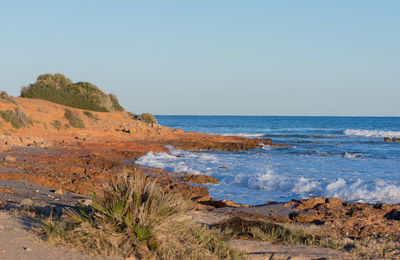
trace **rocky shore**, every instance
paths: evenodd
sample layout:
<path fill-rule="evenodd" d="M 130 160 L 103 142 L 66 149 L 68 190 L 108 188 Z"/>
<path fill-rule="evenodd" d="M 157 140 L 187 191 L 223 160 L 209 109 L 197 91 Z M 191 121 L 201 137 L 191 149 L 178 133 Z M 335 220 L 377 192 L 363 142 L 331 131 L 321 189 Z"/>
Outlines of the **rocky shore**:
<path fill-rule="evenodd" d="M 92 189 L 99 189 L 103 183 L 108 181 L 123 168 L 130 175 L 142 173 L 160 183 L 164 190 L 180 193 L 195 203 L 188 215 L 189 219 L 203 224 L 214 225 L 235 217 L 240 218 L 244 226 L 270 222 L 285 226 L 307 227 L 316 236 L 335 236 L 342 244 L 341 250 L 325 258 L 350 258 L 362 255 L 377 257 L 399 257 L 400 206 L 383 203 L 375 204 L 343 202 L 340 198 L 326 198 L 318 197 L 299 201 L 295 200 L 285 203 L 267 202 L 263 205 L 253 206 L 238 204 L 232 201 L 216 201 L 210 197 L 206 187 L 192 184 L 216 184 L 217 180 L 211 176 L 168 172 L 162 169 L 144 167 L 134 164 L 135 160 L 149 152 L 166 152 L 169 145 L 179 149 L 188 150 L 205 149 L 209 150 L 236 151 L 255 149 L 262 145 L 283 146 L 274 144 L 271 139 L 248 139 L 240 137 L 221 136 L 198 133 L 188 133 L 155 124 L 147 124 L 143 122 L 132 120 L 127 112 L 109 113 L 93 113 L 95 118 L 83 118 L 86 128 L 82 129 L 66 127 L 61 130 L 50 127 L 51 123 L 63 117 L 64 106 L 41 100 L 32 100 L 16 99 L 16 102 L 0 101 L 0 110 L 14 109 L 17 105 L 35 123 L 27 128 L 14 129 L 5 122 L 1 122 L 4 135 L 0 135 L 0 204 L 5 209 L 25 203 L 34 203 L 55 211 L 71 206 L 79 202 L 84 202 Z M 251 240 L 250 235 L 240 234 L 237 239 Z M 281 257 L 295 257 L 289 252 Z M 324 251 L 318 251 L 317 255 L 324 256 Z M 262 254 L 266 257 L 272 254 Z"/>

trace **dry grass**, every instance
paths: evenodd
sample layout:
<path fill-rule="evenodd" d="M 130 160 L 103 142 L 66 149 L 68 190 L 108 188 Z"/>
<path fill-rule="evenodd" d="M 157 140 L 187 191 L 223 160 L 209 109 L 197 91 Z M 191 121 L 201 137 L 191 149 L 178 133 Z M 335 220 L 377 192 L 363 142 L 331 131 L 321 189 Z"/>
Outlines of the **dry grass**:
<path fill-rule="evenodd" d="M 219 228 L 223 232 L 229 237 L 253 239 L 282 244 L 292 244 L 305 245 L 318 246 L 336 249 L 344 249 L 344 244 L 338 238 L 319 235 L 317 235 L 304 229 L 298 228 L 289 228 L 279 224 L 260 221 L 251 221 L 243 219 L 239 217 L 234 217 L 230 219 L 214 225 L 215 228 Z"/>
<path fill-rule="evenodd" d="M 27 117 L 25 113 L 21 110 L 19 108 L 15 108 L 15 110 L 14 111 L 10 110 L 4 111 L 0 111 L 0 115 L 3 119 L 5 121 L 11 123 L 11 124 L 14 128 L 18 129 L 22 127 L 27 127 L 33 124 L 31 119 Z"/>
<path fill-rule="evenodd" d="M 64 119 L 65 117 L 69 122 L 72 127 L 77 128 L 85 128 L 85 124 L 84 123 L 77 112 L 72 111 L 69 109 L 65 109 Z"/>
<path fill-rule="evenodd" d="M 51 217 L 45 220 L 41 230 L 46 239 L 58 244 L 69 244 L 91 253 L 106 255 L 112 255 L 135 256 L 141 258 L 172 259 L 204 259 L 204 255 L 211 259 L 241 259 L 242 255 L 222 241 L 217 232 L 206 227 L 195 226 L 175 221 L 175 217 L 185 209 L 188 202 L 184 201 L 179 195 L 172 193 L 165 193 L 157 183 L 141 174 L 130 176 L 122 172 L 109 184 L 105 184 L 102 192 L 92 192 L 92 201 L 90 205 L 66 211 L 62 219 Z"/>
<path fill-rule="evenodd" d="M 15 99 L 14 97 L 10 96 L 4 91 L 0 91 L 0 100 L 6 100 L 4 101 L 9 102 L 13 104 L 17 105 L 18 103 Z"/>
<path fill-rule="evenodd" d="M 60 130 L 61 128 L 61 122 L 59 120 L 55 120 L 50 123 L 55 129 Z"/>

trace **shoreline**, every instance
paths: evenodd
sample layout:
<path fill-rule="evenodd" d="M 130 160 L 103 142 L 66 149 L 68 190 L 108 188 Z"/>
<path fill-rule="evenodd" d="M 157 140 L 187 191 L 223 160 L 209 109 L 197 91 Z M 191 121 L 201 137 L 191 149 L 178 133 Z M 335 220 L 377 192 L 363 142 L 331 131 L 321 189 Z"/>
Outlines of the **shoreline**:
<path fill-rule="evenodd" d="M 260 205 L 249 205 L 239 204 L 232 201 L 217 201 L 210 197 L 207 187 L 191 184 L 217 183 L 216 179 L 210 176 L 169 172 L 165 170 L 137 165 L 131 162 L 150 151 L 166 152 L 165 144 L 177 144 L 188 150 L 196 145 L 191 132 L 191 143 L 186 143 L 181 140 L 153 141 L 106 140 L 105 144 L 101 139 L 68 138 L 47 140 L 43 139 L 44 143 L 52 141 L 52 145 L 45 147 L 40 142 L 36 145 L 18 145 L 0 153 L 4 158 L 0 165 L 2 171 L 0 175 L 0 200 L 5 205 L 16 207 L 25 199 L 29 199 L 47 209 L 58 211 L 65 207 L 69 207 L 79 202 L 84 202 L 91 188 L 99 188 L 103 182 L 109 181 L 113 175 L 117 174 L 121 168 L 125 168 L 129 174 L 144 173 L 155 180 L 166 190 L 179 193 L 194 203 L 188 215 L 190 220 L 202 224 L 213 225 L 236 218 L 259 223 L 269 222 L 284 225 L 304 227 L 319 235 L 332 234 L 351 244 L 367 239 L 372 236 L 385 237 L 398 234 L 400 230 L 400 204 L 391 204 L 347 203 L 338 198 L 329 198 L 317 197 L 304 200 L 291 200 L 284 203 L 270 202 Z M 231 142 L 216 142 L 216 136 L 211 136 L 211 141 L 206 145 L 211 146 L 215 144 L 216 149 L 229 149 L 245 147 Z M 199 134 L 199 139 L 204 145 L 208 135 Z M 391 249 L 394 255 L 400 254 L 397 250 Z M 238 140 L 247 141 L 243 138 Z M 26 189 L 27 185 L 32 188 Z"/>
<path fill-rule="evenodd" d="M 138 165 L 133 162 L 151 151 L 155 153 L 168 152 L 167 145 L 184 150 L 245 151 L 258 148 L 262 145 L 269 145 L 279 147 L 288 147 L 281 144 L 274 144 L 271 139 L 251 139 L 235 136 L 225 136 L 183 131 L 130 119 L 128 112 L 112 113 L 93 112 L 93 118 L 80 116 L 87 127 L 78 129 L 61 125 L 62 129 L 50 127 L 55 120 L 63 120 L 64 106 L 41 100 L 29 100 L 17 98 L 19 106 L 32 119 L 33 125 L 17 129 L 8 124 L 3 123 L 8 134 L 0 136 L 0 204 L 17 207 L 25 198 L 50 210 L 57 210 L 71 206 L 86 199 L 92 189 L 100 189 L 104 183 L 109 181 L 123 169 L 130 175 L 143 174 L 157 181 L 164 191 L 180 193 L 185 199 L 193 201 L 188 217 L 194 222 L 211 226 L 216 225 L 232 225 L 222 222 L 239 220 L 247 225 L 261 227 L 266 223 L 275 223 L 281 227 L 304 228 L 313 236 L 337 236 L 337 242 L 349 244 L 347 252 L 354 248 L 374 257 L 377 250 L 368 252 L 368 239 L 383 239 L 389 243 L 376 242 L 385 248 L 386 255 L 400 255 L 400 246 L 391 238 L 400 232 L 400 205 L 387 204 L 347 203 L 338 198 L 327 198 L 317 197 L 304 200 L 292 200 L 284 203 L 268 202 L 264 204 L 252 206 L 240 204 L 233 201 L 214 200 L 210 195 L 207 187 L 192 184 L 215 184 L 218 180 L 212 176 L 170 172 L 165 170 Z M 0 110 L 14 110 L 18 104 L 0 102 Z M 254 240 L 252 236 L 241 234 L 238 238 Z M 71 109 L 77 113 L 84 114 L 81 109 Z"/>

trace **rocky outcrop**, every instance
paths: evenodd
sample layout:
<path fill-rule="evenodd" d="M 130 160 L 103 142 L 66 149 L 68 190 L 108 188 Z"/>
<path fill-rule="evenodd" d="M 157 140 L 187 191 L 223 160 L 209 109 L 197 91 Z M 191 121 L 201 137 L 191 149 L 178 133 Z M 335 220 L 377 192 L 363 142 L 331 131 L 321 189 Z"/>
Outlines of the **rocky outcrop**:
<path fill-rule="evenodd" d="M 395 143 L 400 142 L 400 138 L 393 137 L 393 138 L 388 137 L 384 137 L 384 142 L 397 142 Z"/>
<path fill-rule="evenodd" d="M 339 198 L 328 198 L 318 197 L 305 200 L 292 200 L 284 205 L 289 206 L 294 210 L 290 217 L 291 221 L 302 223 L 311 223 L 321 225 L 328 228 L 339 235 L 347 237 L 360 237 L 375 236 L 379 237 L 398 234 L 400 231 L 400 204 L 395 205 L 384 203 L 373 204 L 363 203 L 345 203 Z"/>

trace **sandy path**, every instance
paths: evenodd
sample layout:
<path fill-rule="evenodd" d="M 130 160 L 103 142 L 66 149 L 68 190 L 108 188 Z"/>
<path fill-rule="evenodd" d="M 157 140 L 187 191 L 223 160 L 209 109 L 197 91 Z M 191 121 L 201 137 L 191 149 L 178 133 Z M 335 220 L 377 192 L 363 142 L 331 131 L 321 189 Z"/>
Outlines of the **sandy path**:
<path fill-rule="evenodd" d="M 86 260 L 93 259 L 100 260 L 122 259 L 117 257 L 96 257 L 83 255 L 80 251 L 62 247 L 58 247 L 42 241 L 26 230 L 28 227 L 21 221 L 16 219 L 6 212 L 0 211 L 0 259 L 3 260 L 48 260 L 52 259 L 63 260 L 77 260 L 79 259 Z"/>

